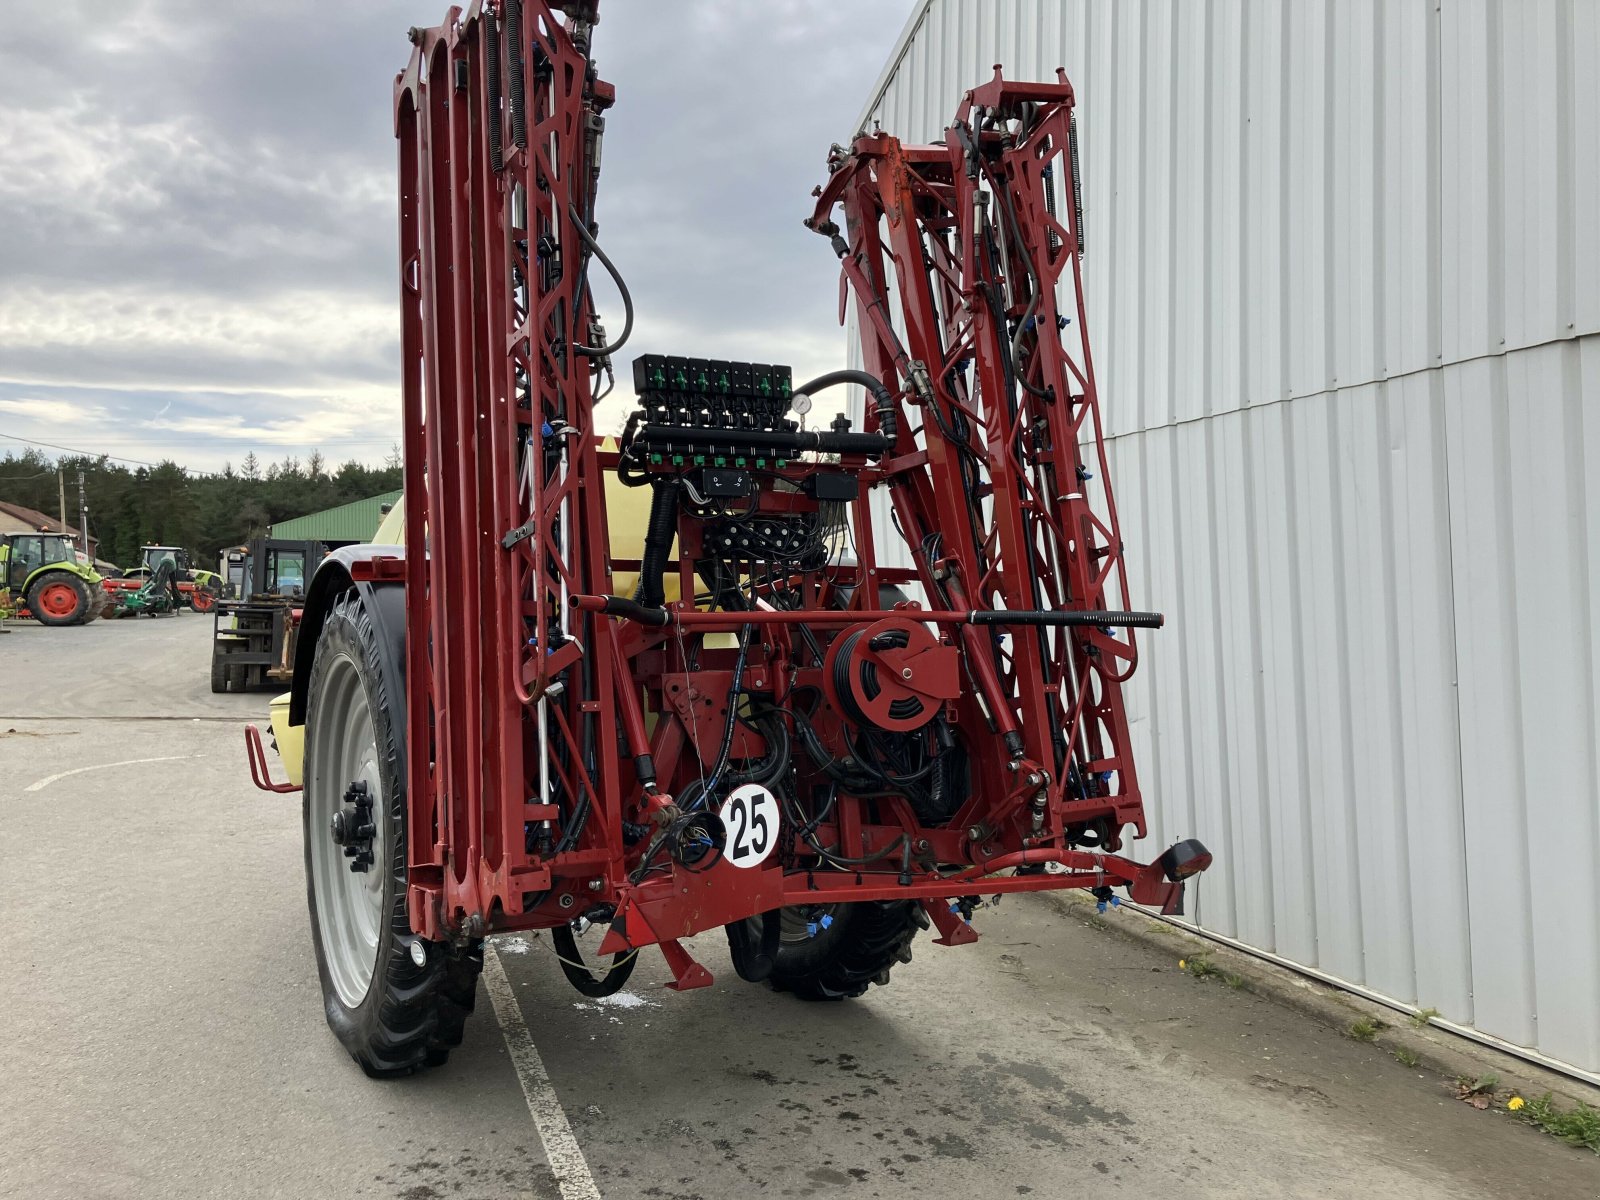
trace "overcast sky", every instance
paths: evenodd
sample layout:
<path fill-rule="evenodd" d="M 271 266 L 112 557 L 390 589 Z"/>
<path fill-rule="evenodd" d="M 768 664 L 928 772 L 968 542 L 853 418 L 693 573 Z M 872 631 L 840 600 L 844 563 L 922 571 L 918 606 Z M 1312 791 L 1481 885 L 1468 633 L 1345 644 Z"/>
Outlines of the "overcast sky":
<path fill-rule="evenodd" d="M 219 4 L 212 0 L 64 0 L 10 24 L 0 47 L 0 435 L 0 447 L 19 448 L 18 437 L 139 460 L 172 459 L 213 470 L 253 449 L 265 460 L 321 448 L 330 460 L 381 461 L 398 435 L 393 77 L 408 59 L 407 26 L 440 21 L 444 0 L 276 0 L 271 4 Z M 830 143 L 845 140 L 911 9 L 913 0 L 603 0 L 594 57 L 619 94 L 609 118 L 598 213 L 603 242 L 633 289 L 639 321 L 624 360 L 646 351 L 789 362 L 799 375 L 843 364 L 835 261 L 825 241 L 801 228 Z M 596 281 L 603 311 L 616 307 L 606 282 Z"/>

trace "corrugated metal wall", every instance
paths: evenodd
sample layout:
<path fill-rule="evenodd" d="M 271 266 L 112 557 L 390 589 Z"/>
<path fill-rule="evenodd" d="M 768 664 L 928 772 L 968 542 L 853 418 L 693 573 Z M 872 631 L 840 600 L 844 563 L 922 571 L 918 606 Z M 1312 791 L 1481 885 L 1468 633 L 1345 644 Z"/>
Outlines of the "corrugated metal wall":
<path fill-rule="evenodd" d="M 1092 326 L 1137 606 L 1165 609 L 1169 628 L 1149 638 L 1130 700 L 1146 788 L 1154 798 L 1153 843 L 1197 833 L 1219 854 L 1190 915 L 1210 930 L 1589 1074 L 1600 1073 L 1600 778 L 1597 774 L 1600 577 L 1600 4 L 1569 0 L 933 0 L 914 15 L 866 115 L 909 140 L 938 138 L 961 93 L 1003 62 L 1011 76 L 1045 78 L 1063 64 L 1079 94 Z"/>

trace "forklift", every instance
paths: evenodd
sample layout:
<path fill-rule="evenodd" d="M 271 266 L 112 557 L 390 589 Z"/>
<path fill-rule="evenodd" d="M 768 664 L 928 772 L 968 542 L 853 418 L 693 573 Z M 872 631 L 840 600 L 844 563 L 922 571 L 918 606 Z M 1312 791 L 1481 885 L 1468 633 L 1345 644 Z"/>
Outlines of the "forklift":
<path fill-rule="evenodd" d="M 296 637 L 308 577 L 328 551 L 321 542 L 257 537 L 247 545 L 238 598 L 219 599 L 214 606 L 214 634 L 211 670 L 211 692 L 217 693 L 287 686 L 293 671 Z"/>

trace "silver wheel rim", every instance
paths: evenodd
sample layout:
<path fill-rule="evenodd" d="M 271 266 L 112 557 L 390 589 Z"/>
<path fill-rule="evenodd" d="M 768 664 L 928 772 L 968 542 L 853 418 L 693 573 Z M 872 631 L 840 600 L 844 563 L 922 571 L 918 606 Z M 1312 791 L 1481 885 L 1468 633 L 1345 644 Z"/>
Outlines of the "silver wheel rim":
<path fill-rule="evenodd" d="M 318 927 L 327 972 L 340 999 L 349 1009 L 358 1007 L 369 993 L 376 966 L 378 941 L 383 917 L 383 887 L 388 865 L 388 816 L 380 773 L 372 712 L 358 667 L 349 655 L 341 652 L 328 664 L 307 733 L 309 754 L 306 788 L 312 880 Z M 355 781 L 365 781 L 372 804 L 374 865 L 363 874 L 351 871 L 343 848 L 332 839 L 331 825 L 334 814 L 343 807 L 345 790 Z"/>

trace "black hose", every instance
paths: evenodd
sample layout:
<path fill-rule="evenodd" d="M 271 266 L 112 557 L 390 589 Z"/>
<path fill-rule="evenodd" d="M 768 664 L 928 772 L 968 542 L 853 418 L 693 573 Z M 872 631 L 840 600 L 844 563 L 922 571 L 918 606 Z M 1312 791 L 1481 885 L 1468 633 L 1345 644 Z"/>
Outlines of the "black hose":
<path fill-rule="evenodd" d="M 768 741 L 768 755 L 741 771 L 726 771 L 722 777 L 728 785 L 735 786 L 751 782 L 770 785 L 788 773 L 790 762 L 790 739 L 787 728 L 782 720 L 774 717 L 758 718 L 757 729 Z"/>
<path fill-rule="evenodd" d="M 742 630 L 727 701 L 727 718 L 714 767 L 704 787 L 705 798 L 709 799 L 725 770 L 730 756 L 733 736 L 738 719 L 737 706 L 741 691 L 748 650 L 754 626 L 746 623 Z"/>
<path fill-rule="evenodd" d="M 813 395 L 818 391 L 841 384 L 855 383 L 863 387 L 873 395 L 879 419 L 880 430 L 892 446 L 897 437 L 897 422 L 892 394 L 888 388 L 881 380 L 867 372 L 855 369 L 842 369 L 827 373 L 793 389 L 797 393 Z"/>
<path fill-rule="evenodd" d="M 1083 228 L 1083 210 L 1082 191 L 1079 158 L 1079 144 L 1075 111 L 1069 118 L 1068 142 L 1072 178 L 1075 230 L 1077 241 L 1076 248 L 1081 259 L 1085 251 Z"/>
<path fill-rule="evenodd" d="M 484 27 L 487 87 L 488 91 L 488 110 L 486 115 L 491 169 L 496 172 L 503 170 L 500 58 L 498 28 L 493 14 L 486 14 Z"/>
<path fill-rule="evenodd" d="M 513 142 L 519 148 L 526 148 L 526 132 L 523 55 L 524 49 L 521 33 L 521 0 L 506 0 L 505 19 L 509 56 L 508 60 L 509 72 L 508 84 Z"/>
<path fill-rule="evenodd" d="M 665 603 L 662 576 L 665 571 L 677 530 L 679 500 L 682 484 L 679 479 L 674 478 L 654 482 L 651 507 L 645 536 L 639 578 L 632 600 L 649 609 L 662 609 Z"/>
<path fill-rule="evenodd" d="M 583 958 L 570 925 L 562 924 L 552 928 L 552 939 L 563 973 L 575 989 L 585 996 L 604 997 L 615 993 L 625 984 L 636 966 L 638 955 L 637 949 L 619 952 L 612 955 L 609 967 L 603 968 L 604 973 L 597 979 L 593 972 L 602 968 L 589 966 Z"/>
<path fill-rule="evenodd" d="M 631 294 L 619 271 L 600 246 L 574 204 L 569 203 L 568 211 L 580 237 L 607 270 L 618 288 L 625 309 L 625 324 L 621 336 L 608 346 L 596 347 L 575 343 L 574 348 L 579 354 L 590 357 L 604 357 L 616 352 L 627 342 L 634 326 L 634 308 Z"/>

